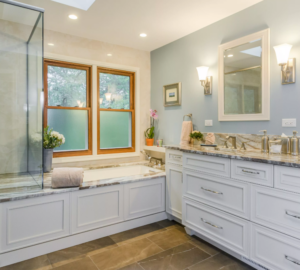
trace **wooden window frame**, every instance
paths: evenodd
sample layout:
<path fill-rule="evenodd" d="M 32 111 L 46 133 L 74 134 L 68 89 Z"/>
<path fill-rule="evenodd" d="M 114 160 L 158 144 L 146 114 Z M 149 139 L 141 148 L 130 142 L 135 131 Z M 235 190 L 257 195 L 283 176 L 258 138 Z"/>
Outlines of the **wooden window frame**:
<path fill-rule="evenodd" d="M 45 59 L 44 62 L 44 94 L 45 98 L 44 103 L 44 127 L 48 126 L 47 125 L 47 121 L 48 109 L 72 110 L 83 110 L 88 111 L 88 149 L 80 151 L 68 151 L 54 152 L 53 155 L 54 158 L 59 157 L 68 157 L 77 156 L 92 155 L 92 140 L 93 142 L 92 135 L 92 65 L 87 65 L 81 64 L 55 60 Z M 86 107 L 82 108 L 76 107 L 68 107 L 48 106 L 48 65 L 52 66 L 56 66 L 66 68 L 86 70 L 87 77 L 86 86 L 87 93 L 86 94 L 87 99 L 86 102 Z"/>
<path fill-rule="evenodd" d="M 109 154 L 124 153 L 135 152 L 135 72 L 133 72 L 122 70 L 107 68 L 99 67 L 98 65 L 97 70 L 97 126 L 97 154 Z M 100 111 L 110 111 L 127 112 L 131 112 L 131 117 L 132 115 L 131 121 L 132 125 L 131 136 L 131 147 L 123 148 L 100 149 Z M 130 78 L 130 109 L 100 109 L 100 73 L 104 73 L 116 75 L 129 76 Z"/>

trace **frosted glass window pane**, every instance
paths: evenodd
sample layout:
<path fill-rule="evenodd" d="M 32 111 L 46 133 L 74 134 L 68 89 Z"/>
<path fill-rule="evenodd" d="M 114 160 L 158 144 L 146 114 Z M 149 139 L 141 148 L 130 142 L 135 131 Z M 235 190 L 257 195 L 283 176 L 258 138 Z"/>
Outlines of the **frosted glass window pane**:
<path fill-rule="evenodd" d="M 87 74 L 86 70 L 75 69 L 62 67 L 52 66 L 48 65 L 48 105 L 51 106 L 74 107 L 86 107 L 86 102 L 87 98 L 86 94 L 87 90 L 86 80 L 87 82 Z"/>
<path fill-rule="evenodd" d="M 131 117 L 131 112 L 127 112 L 105 111 L 100 111 L 100 149 L 124 148 L 128 148 L 132 146 L 131 143 L 131 132 L 132 128 Z"/>
<path fill-rule="evenodd" d="M 100 101 L 100 108 L 125 109 L 130 109 L 130 77 L 128 76 L 116 75 L 114 74 L 100 73 L 100 97 L 102 104 Z M 106 95 L 106 93 L 111 94 L 110 97 Z"/>
<path fill-rule="evenodd" d="M 88 111 L 84 110 L 78 110 L 48 109 L 48 126 L 54 130 L 64 135 L 66 140 L 65 144 L 58 148 L 55 148 L 54 151 L 65 151 L 84 150 L 88 150 Z"/>

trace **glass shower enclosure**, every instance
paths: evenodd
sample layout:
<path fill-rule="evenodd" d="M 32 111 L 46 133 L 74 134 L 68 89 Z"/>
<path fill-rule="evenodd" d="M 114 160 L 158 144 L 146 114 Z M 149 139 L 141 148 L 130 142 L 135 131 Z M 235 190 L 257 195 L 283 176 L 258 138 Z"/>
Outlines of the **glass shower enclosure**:
<path fill-rule="evenodd" d="M 8 0 L 0 0 L 0 197 L 22 192 L 34 192 L 43 189 L 43 100 L 44 96 L 43 87 L 43 39 L 44 35 L 43 30 L 44 10 L 21 3 Z"/>

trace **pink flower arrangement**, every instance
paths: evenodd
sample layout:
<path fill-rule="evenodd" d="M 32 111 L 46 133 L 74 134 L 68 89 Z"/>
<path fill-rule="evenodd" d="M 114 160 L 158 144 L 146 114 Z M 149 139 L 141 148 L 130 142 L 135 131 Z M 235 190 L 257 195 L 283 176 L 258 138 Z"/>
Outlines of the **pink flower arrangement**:
<path fill-rule="evenodd" d="M 150 117 L 151 117 L 156 120 L 157 119 L 158 119 L 157 111 L 152 109 L 150 109 Z"/>

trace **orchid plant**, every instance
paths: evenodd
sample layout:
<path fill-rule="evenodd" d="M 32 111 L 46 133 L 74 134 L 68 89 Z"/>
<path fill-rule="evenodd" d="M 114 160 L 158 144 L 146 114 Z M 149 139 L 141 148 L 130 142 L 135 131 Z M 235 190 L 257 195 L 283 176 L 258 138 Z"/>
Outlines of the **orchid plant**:
<path fill-rule="evenodd" d="M 153 139 L 154 137 L 154 128 L 155 130 L 154 124 L 154 120 L 158 119 L 157 111 L 152 109 L 150 109 L 150 115 L 151 123 L 151 127 L 149 128 L 144 132 L 145 138 L 149 139 Z"/>
<path fill-rule="evenodd" d="M 55 131 L 52 130 L 54 129 L 49 129 L 49 126 L 47 126 L 44 130 L 44 140 L 43 145 L 45 149 L 53 149 L 60 146 L 65 143 L 65 137 L 61 134 Z"/>

